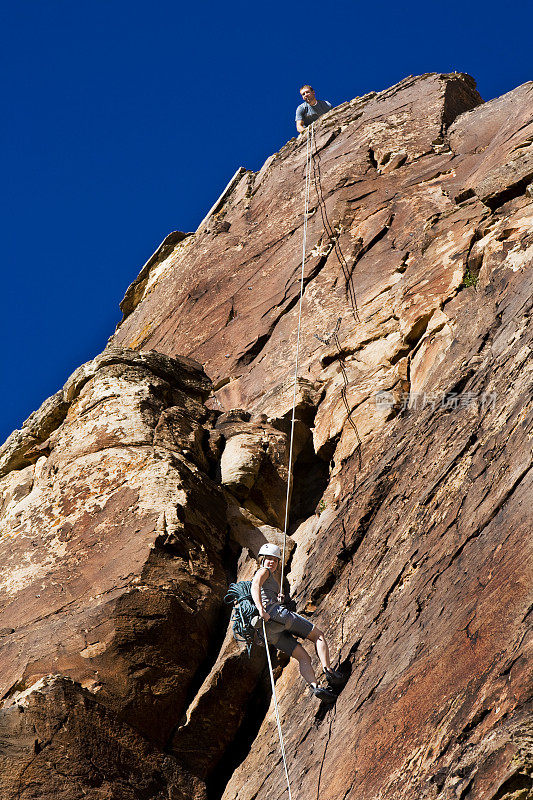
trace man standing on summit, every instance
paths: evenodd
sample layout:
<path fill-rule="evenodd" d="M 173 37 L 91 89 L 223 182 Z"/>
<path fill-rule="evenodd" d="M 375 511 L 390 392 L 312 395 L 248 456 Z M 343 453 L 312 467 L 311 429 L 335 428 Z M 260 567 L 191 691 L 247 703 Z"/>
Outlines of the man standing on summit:
<path fill-rule="evenodd" d="M 303 132 L 307 127 L 332 108 L 332 105 L 328 101 L 318 100 L 315 95 L 315 91 L 310 85 L 306 84 L 300 88 L 300 93 L 304 102 L 297 107 L 296 114 L 296 126 L 299 133 Z"/>

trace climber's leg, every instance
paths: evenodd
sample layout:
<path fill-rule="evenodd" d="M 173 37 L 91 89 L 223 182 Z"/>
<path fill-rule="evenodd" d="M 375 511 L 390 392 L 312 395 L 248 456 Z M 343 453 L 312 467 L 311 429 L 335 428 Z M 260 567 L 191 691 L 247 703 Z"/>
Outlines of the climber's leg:
<path fill-rule="evenodd" d="M 324 669 L 331 669 L 329 649 L 322 630 L 314 626 L 312 630 L 308 635 L 307 638 L 314 643 L 317 654 Z"/>
<path fill-rule="evenodd" d="M 316 685 L 316 677 L 309 654 L 301 644 L 297 644 L 290 656 L 298 661 L 300 673 L 307 683 Z"/>

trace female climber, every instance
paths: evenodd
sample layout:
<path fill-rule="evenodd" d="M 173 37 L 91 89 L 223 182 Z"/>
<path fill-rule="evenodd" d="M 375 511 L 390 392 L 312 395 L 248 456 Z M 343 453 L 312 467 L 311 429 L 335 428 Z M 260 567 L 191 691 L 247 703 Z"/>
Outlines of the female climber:
<path fill-rule="evenodd" d="M 256 572 L 251 583 L 251 594 L 259 613 L 254 622 L 255 627 L 262 625 L 261 621 L 279 623 L 275 625 L 266 625 L 268 642 L 298 661 L 300 673 L 309 685 L 314 695 L 320 699 L 333 702 L 338 694 L 330 688 L 325 688 L 318 685 L 308 652 L 296 641 L 295 636 L 312 641 L 322 665 L 329 687 L 339 688 L 347 681 L 343 675 L 331 668 L 329 649 L 322 631 L 305 618 L 291 609 L 290 590 L 288 583 L 285 578 L 282 592 L 280 585 L 278 572 L 281 562 L 281 549 L 274 544 L 266 543 L 259 551 L 260 568 Z"/>

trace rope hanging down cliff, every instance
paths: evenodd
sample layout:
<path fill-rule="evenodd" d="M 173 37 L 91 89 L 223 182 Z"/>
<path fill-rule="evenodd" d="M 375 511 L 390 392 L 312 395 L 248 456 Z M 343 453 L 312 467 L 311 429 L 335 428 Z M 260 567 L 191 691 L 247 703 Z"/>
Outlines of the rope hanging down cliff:
<path fill-rule="evenodd" d="M 281 725 L 277 701 L 273 671 L 267 636 L 265 621 L 263 619 L 263 631 L 265 647 L 267 655 L 271 684 L 276 719 L 282 757 L 287 784 L 288 794 L 289 800 L 292 800 L 292 796 L 285 751 Z"/>
<path fill-rule="evenodd" d="M 281 573 L 280 586 L 283 587 L 286 557 L 286 549 L 289 521 L 290 495 L 291 491 L 296 402 L 298 379 L 303 298 L 305 285 L 304 281 L 307 244 L 307 230 L 308 224 L 311 177 L 312 168 L 322 217 L 327 231 L 334 242 L 336 253 L 346 279 L 347 294 L 351 302 L 354 318 L 358 320 L 357 307 L 350 274 L 334 233 L 328 220 L 321 188 L 319 166 L 317 174 L 314 162 L 314 151 L 315 144 L 314 123 L 307 127 L 303 233 L 297 332 L 290 435 L 289 446 L 289 456 L 281 565 Z M 278 707 L 274 678 L 265 622 L 263 618 L 263 633 L 268 663 L 281 752 L 287 784 L 289 800 L 292 800 L 291 790 L 280 718 Z M 341 393 L 348 413 L 348 420 L 355 430 L 359 447 L 361 443 L 355 425 L 352 419 L 346 396 L 346 390 L 348 383 L 344 365 L 341 358 L 341 369 L 345 386 Z M 342 320 L 338 320 L 336 328 L 330 338 L 334 339 L 340 354 L 340 343 L 337 335 Z"/>
<path fill-rule="evenodd" d="M 298 376 L 302 305 L 304 289 L 304 275 L 307 241 L 307 225 L 309 209 L 309 200 L 311 176 L 312 151 L 314 139 L 314 125 L 312 124 L 307 128 L 306 151 L 306 171 L 303 234 L 301 270 L 296 350 L 292 410 L 289 450 L 289 457 L 285 511 L 283 546 L 281 564 L 281 575 L 280 586 L 283 586 L 285 563 L 287 534 L 289 518 L 289 508 L 292 470 L 296 399 L 296 393 Z M 292 800 L 291 790 L 280 719 L 271 660 L 265 623 L 263 619 L 263 633 L 268 662 L 280 746 L 284 767 L 289 800 Z"/>
<path fill-rule="evenodd" d="M 313 155 L 314 135 L 314 123 L 307 128 L 306 152 L 306 172 L 303 231 L 302 254 L 300 281 L 300 289 L 296 349 L 294 379 L 292 412 L 290 436 L 287 487 L 285 507 L 284 532 L 281 566 L 281 586 L 283 586 L 285 563 L 287 534 L 288 526 L 292 469 L 295 420 L 296 397 L 298 374 L 303 293 L 304 293 L 304 275 L 307 241 L 307 226 L 309 210 L 309 200 L 311 177 L 311 167 Z"/>

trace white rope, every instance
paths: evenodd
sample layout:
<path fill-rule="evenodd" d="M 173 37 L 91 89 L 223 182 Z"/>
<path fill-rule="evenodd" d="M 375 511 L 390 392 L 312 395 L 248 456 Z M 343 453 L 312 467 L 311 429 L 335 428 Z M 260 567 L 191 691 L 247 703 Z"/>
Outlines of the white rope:
<path fill-rule="evenodd" d="M 307 129 L 306 152 L 306 173 L 303 235 L 298 320 L 293 395 L 292 412 L 289 451 L 289 460 L 285 509 L 284 532 L 280 589 L 283 594 L 286 546 L 289 515 L 289 507 L 292 471 L 295 419 L 296 397 L 299 363 L 300 340 L 303 296 L 304 290 L 304 273 L 306 256 L 307 236 L 307 229 L 311 176 L 311 168 L 314 137 L 314 128 L 312 123 Z M 288 799 L 292 800 L 291 790 L 276 693 L 272 666 L 268 643 L 265 621 L 263 619 L 263 627 L 264 639 L 268 662 L 278 732 L 288 791 Z"/>
<path fill-rule="evenodd" d="M 285 752 L 284 744 L 277 700 L 272 665 L 269 649 L 265 621 L 263 618 L 263 628 L 265 648 L 267 655 L 272 691 L 274 702 L 275 713 L 277 724 L 281 751 L 284 767 L 287 784 L 289 800 L 292 800 L 290 784 Z"/>
<path fill-rule="evenodd" d="M 304 291 L 304 272 L 306 256 L 307 234 L 307 227 L 309 208 L 309 201 L 311 177 L 311 168 L 314 138 L 314 124 L 312 123 L 307 129 L 306 156 L 306 173 L 304 215 L 301 272 L 296 351 L 294 379 L 292 413 L 290 439 L 288 472 L 284 526 L 284 531 L 281 572 L 280 590 L 283 594 L 283 588 L 287 534 L 289 517 L 289 507 L 291 487 L 295 417 L 296 397 L 299 363 L 300 339 L 303 295 Z"/>

